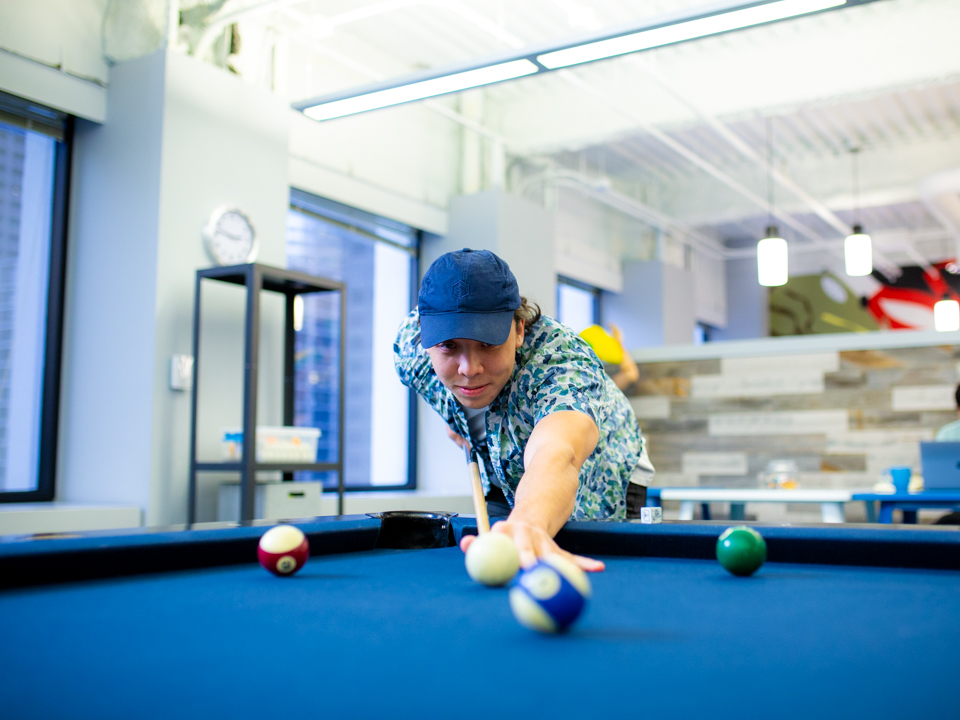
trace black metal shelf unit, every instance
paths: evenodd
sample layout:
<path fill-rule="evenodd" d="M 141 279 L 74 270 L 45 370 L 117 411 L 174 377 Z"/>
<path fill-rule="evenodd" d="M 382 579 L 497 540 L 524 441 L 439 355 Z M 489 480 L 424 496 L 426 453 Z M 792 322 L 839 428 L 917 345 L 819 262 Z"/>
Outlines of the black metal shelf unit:
<path fill-rule="evenodd" d="M 294 471 L 337 471 L 338 514 L 343 514 L 344 486 L 343 462 L 344 452 L 344 401 L 346 284 L 322 278 L 256 263 L 197 270 L 193 328 L 193 354 L 194 358 L 191 406 L 191 424 L 188 523 L 196 522 L 197 472 L 239 472 L 241 476 L 241 521 L 254 520 L 256 473 L 260 471 L 283 471 L 285 480 L 292 480 Z M 257 396 L 260 329 L 260 295 L 263 290 L 285 294 L 283 425 L 290 426 L 294 421 L 295 385 L 295 351 L 294 300 L 297 295 L 321 292 L 340 292 L 340 308 L 338 409 L 338 461 L 333 463 L 265 463 L 256 461 Z M 238 462 L 197 462 L 197 428 L 201 286 L 204 279 L 246 286 L 243 403 L 243 438 L 242 459 Z"/>

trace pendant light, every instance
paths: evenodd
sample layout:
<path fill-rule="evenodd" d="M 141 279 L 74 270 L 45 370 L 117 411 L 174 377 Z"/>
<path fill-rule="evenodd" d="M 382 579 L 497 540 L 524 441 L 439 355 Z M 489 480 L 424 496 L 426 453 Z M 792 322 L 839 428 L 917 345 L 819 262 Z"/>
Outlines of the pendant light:
<path fill-rule="evenodd" d="M 769 225 L 766 231 L 766 237 L 757 243 L 758 276 L 759 284 L 765 286 L 780 286 L 786 284 L 788 277 L 788 248 L 786 240 L 781 238 L 775 225 Z"/>
<path fill-rule="evenodd" d="M 859 148 L 851 149 L 856 221 L 852 228 L 852 234 L 846 237 L 844 245 L 845 268 L 847 276 L 863 276 L 871 274 L 873 270 L 872 259 L 872 242 L 870 236 L 864 233 L 860 220 L 859 181 L 858 155 Z"/>
<path fill-rule="evenodd" d="M 772 131 L 771 126 L 772 120 L 767 118 L 767 172 L 769 222 L 765 238 L 759 241 L 757 247 L 757 258 L 758 280 L 760 285 L 769 287 L 785 285 L 788 279 L 788 249 L 787 242 L 779 236 L 779 232 L 777 226 L 773 224 L 774 193 L 772 178 Z"/>
<path fill-rule="evenodd" d="M 949 332 L 960 330 L 960 304 L 956 300 L 952 300 L 945 294 L 941 300 L 934 304 L 934 323 L 936 331 Z"/>

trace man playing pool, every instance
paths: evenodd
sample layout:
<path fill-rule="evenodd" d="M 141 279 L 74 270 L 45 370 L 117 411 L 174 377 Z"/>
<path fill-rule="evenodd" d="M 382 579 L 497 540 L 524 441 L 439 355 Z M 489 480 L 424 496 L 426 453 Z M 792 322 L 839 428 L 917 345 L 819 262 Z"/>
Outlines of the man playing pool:
<path fill-rule="evenodd" d="M 488 503 L 505 502 L 510 515 L 492 529 L 512 536 L 524 567 L 532 565 L 538 556 L 562 553 L 590 572 L 604 569 L 603 562 L 567 554 L 552 539 L 568 519 L 639 517 L 639 508 L 645 503 L 646 481 L 653 473 L 636 418 L 627 399 L 612 381 L 587 343 L 570 329 L 546 316 L 520 296 L 515 277 L 504 261 L 491 252 L 465 249 L 438 257 L 424 276 L 416 309 L 402 322 L 394 348 L 395 364 L 402 383 L 416 390 L 447 422 L 456 441 L 467 437 L 477 456 Z M 471 535 L 460 544 L 464 552 L 472 541 Z"/>

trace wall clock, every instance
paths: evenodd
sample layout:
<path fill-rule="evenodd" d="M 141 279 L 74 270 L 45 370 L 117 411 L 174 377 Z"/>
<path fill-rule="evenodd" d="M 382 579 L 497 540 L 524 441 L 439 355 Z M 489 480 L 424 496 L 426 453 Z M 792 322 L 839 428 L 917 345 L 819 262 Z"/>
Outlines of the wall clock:
<path fill-rule="evenodd" d="M 218 265 L 227 266 L 253 262 L 257 256 L 258 245 L 255 231 L 248 217 L 237 208 L 221 207 L 214 211 L 202 232 L 204 242 L 209 254 Z"/>

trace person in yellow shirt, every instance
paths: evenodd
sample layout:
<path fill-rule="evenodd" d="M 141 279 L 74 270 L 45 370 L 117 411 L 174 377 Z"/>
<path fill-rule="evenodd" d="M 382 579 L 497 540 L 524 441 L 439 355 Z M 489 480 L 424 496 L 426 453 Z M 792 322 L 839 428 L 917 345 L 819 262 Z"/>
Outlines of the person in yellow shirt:
<path fill-rule="evenodd" d="M 614 382 L 619 389 L 624 390 L 634 383 L 639 379 L 639 369 L 629 353 L 624 350 L 622 333 L 618 326 L 611 323 L 609 335 L 604 328 L 594 324 L 579 333 L 588 343 L 610 372 L 609 366 L 615 366 L 618 370 L 610 373 Z"/>

